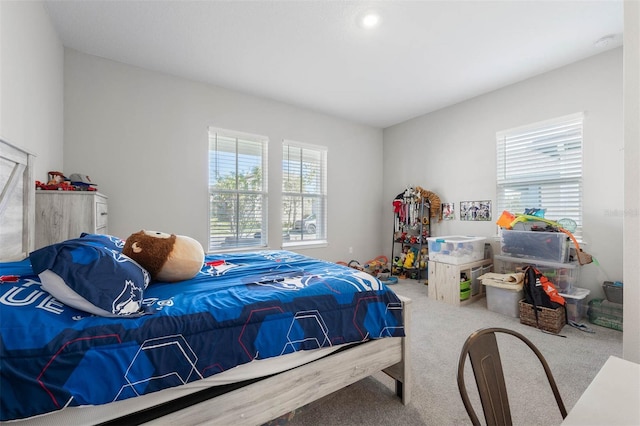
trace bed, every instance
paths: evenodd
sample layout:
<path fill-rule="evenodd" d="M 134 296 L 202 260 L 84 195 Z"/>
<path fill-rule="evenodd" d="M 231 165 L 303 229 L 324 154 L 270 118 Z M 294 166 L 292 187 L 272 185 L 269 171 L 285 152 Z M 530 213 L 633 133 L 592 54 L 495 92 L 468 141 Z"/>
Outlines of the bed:
<path fill-rule="evenodd" d="M 41 261 L 33 247 L 33 180 L 30 174 L 32 154 L 1 141 L 2 207 L 13 214 L 1 214 L 0 230 L 3 243 L 0 292 L 1 326 L 0 415 L 11 424 L 49 424 L 61 422 L 72 424 L 262 424 L 381 370 L 395 379 L 397 396 L 407 405 L 411 395 L 408 349 L 409 300 L 400 297 L 373 277 L 361 271 L 282 250 L 207 255 L 201 271 L 193 279 L 177 283 L 152 283 L 138 293 L 139 309 L 112 316 L 95 315 L 64 304 L 43 289 L 50 289 L 50 277 L 41 270 L 46 267 L 64 284 L 80 276 L 97 279 L 95 275 L 65 267 L 64 273 Z M 123 242 L 116 237 L 88 234 L 56 245 L 55 261 L 67 265 L 69 259 L 59 253 L 84 251 L 112 254 L 105 257 L 116 260 Z M 131 306 L 131 296 L 125 302 L 118 305 Z M 5 234 L 12 243 L 5 248 Z"/>

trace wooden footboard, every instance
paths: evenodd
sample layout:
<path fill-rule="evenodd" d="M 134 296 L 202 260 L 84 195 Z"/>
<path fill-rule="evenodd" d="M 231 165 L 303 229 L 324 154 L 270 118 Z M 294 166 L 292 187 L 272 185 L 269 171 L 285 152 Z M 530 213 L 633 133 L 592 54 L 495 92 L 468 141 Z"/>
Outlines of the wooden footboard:
<path fill-rule="evenodd" d="M 411 299 L 398 295 L 402 302 L 403 306 L 403 320 L 405 332 L 405 337 L 401 339 L 402 358 L 400 362 L 382 370 L 395 380 L 396 386 L 396 395 L 401 399 L 403 404 L 406 405 L 410 402 L 411 394 L 411 377 L 410 373 L 411 363 L 409 342 L 409 338 L 411 319 Z"/>
<path fill-rule="evenodd" d="M 161 425 L 171 424 L 192 425 L 209 423 L 243 425 L 259 425 L 285 414 L 382 370 L 396 381 L 396 393 L 405 405 L 409 402 L 411 393 L 409 347 L 408 342 L 410 319 L 410 299 L 401 296 L 406 337 L 377 339 L 328 356 L 319 360 L 259 381 L 146 423 Z"/>

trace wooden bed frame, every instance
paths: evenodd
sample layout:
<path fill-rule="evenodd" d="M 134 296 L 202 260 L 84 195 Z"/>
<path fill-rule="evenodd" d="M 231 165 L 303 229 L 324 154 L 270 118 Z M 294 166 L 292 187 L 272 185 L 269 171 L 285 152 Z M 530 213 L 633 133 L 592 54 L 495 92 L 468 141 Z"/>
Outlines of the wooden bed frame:
<path fill-rule="evenodd" d="M 34 247 L 35 201 L 35 184 L 32 174 L 34 155 L 0 139 L 0 190 L 0 241 L 0 260 L 7 261 L 24 259 Z"/>
<path fill-rule="evenodd" d="M 349 347 L 317 360 L 272 376 L 242 384 L 223 387 L 224 393 L 214 392 L 212 397 L 202 397 L 192 394 L 173 402 L 159 406 L 140 407 L 140 412 L 128 417 L 120 417 L 122 413 L 115 413 L 111 423 L 118 424 L 127 419 L 127 423 L 194 425 L 213 422 L 220 424 L 249 425 L 260 425 L 294 410 L 382 370 L 396 381 L 395 392 L 405 406 L 410 401 L 411 385 L 409 349 L 410 299 L 401 297 L 403 304 L 403 315 L 406 338 L 391 337 L 373 340 Z M 0 236 L 3 242 L 0 261 L 19 260 L 25 258 L 34 247 L 34 203 L 35 185 L 32 175 L 33 155 L 0 139 L 0 182 L 8 182 L 1 188 L 0 203 Z M 48 415 L 39 419 L 46 420 Z"/>

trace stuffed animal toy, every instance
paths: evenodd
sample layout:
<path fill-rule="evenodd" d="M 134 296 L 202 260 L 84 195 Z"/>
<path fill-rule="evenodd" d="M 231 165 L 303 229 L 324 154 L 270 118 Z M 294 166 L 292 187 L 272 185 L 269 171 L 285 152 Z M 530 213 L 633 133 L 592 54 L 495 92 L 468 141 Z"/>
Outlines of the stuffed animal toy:
<path fill-rule="evenodd" d="M 415 254 L 414 251 L 409 251 L 406 256 L 405 262 L 404 263 L 404 267 L 408 269 L 413 267 L 414 262 L 415 258 Z"/>
<path fill-rule="evenodd" d="M 420 262 L 419 264 L 421 269 L 423 269 L 427 267 L 428 257 L 428 249 L 424 247 L 422 247 L 420 253 Z"/>
<path fill-rule="evenodd" d="M 142 230 L 131 235 L 126 239 L 122 253 L 134 260 L 148 271 L 153 281 L 173 282 L 185 280 L 192 278 L 201 270 L 204 262 L 204 251 L 200 243 L 191 237 L 152 231 Z"/>

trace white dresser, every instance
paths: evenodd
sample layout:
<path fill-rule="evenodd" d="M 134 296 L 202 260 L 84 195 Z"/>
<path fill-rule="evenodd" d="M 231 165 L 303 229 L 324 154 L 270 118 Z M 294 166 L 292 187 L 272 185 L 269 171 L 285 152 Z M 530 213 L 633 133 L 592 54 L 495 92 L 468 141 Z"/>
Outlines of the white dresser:
<path fill-rule="evenodd" d="M 108 234 L 108 211 L 107 196 L 94 191 L 53 191 L 37 190 L 35 198 L 35 214 L 36 218 L 35 235 L 35 249 L 69 239 L 80 237 L 81 233 Z"/>

